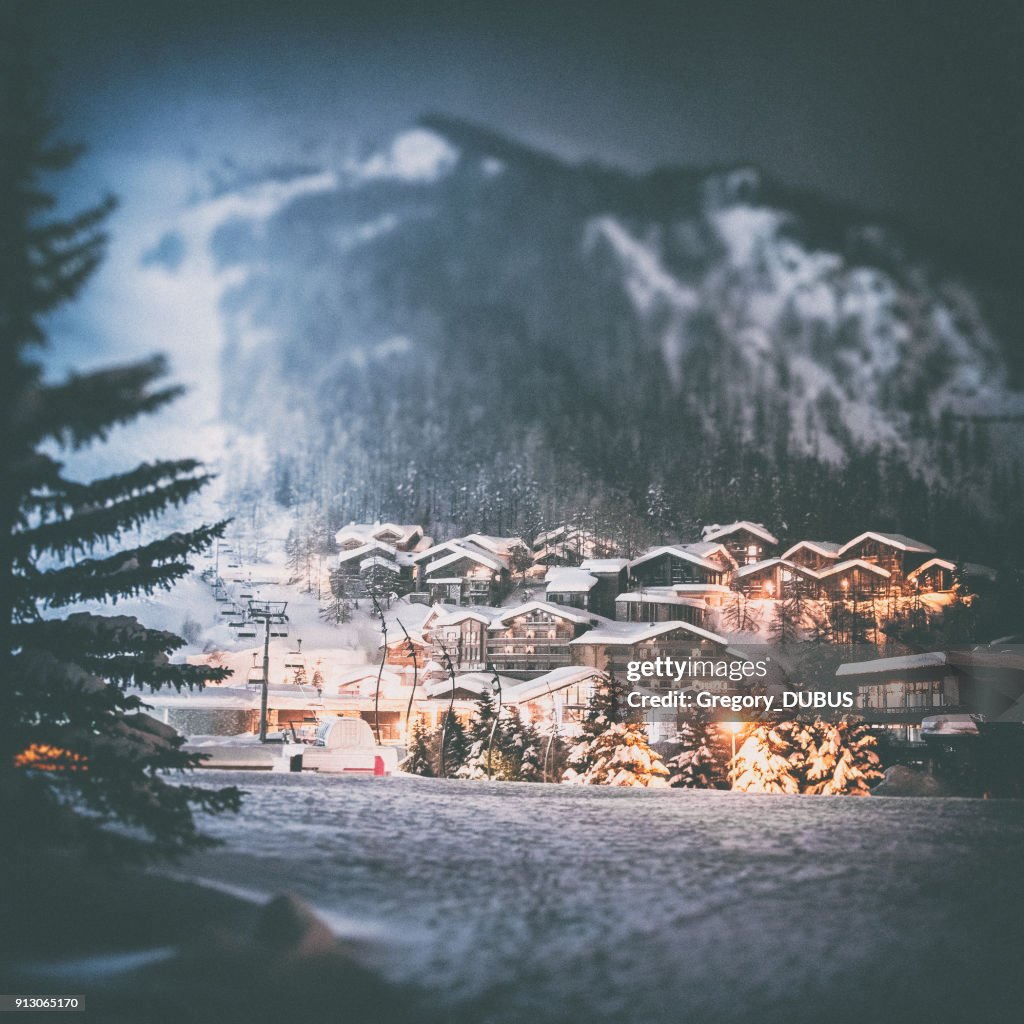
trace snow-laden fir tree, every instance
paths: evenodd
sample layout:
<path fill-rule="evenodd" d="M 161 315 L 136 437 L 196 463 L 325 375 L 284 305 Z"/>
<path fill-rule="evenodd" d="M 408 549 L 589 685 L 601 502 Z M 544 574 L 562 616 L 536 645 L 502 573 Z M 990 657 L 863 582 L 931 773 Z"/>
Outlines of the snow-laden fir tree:
<path fill-rule="evenodd" d="M 501 737 L 502 751 L 508 763 L 510 778 L 516 781 L 538 782 L 543 780 L 543 743 L 537 731 L 530 723 L 523 720 L 520 712 L 517 708 L 502 722 Z"/>
<path fill-rule="evenodd" d="M 605 686 L 595 687 L 590 699 L 581 737 L 569 750 L 563 782 L 574 784 L 657 787 L 666 785 L 667 769 L 659 757 L 650 747 L 642 719 L 626 703 L 626 688 L 611 673 Z"/>
<path fill-rule="evenodd" d="M 715 788 L 725 776 L 724 765 L 720 762 L 711 732 L 713 725 L 706 709 L 697 709 L 681 718 L 676 738 L 681 748 L 664 762 L 669 772 L 669 784 L 676 788 Z"/>
<path fill-rule="evenodd" d="M 427 728 L 422 718 L 417 718 L 413 727 L 408 755 L 401 764 L 402 771 L 426 777 L 433 777 L 435 773 L 435 751 L 436 739 L 431 730 Z"/>
<path fill-rule="evenodd" d="M 453 712 L 445 711 L 441 718 L 436 737 L 438 774 L 442 777 L 454 777 L 464 764 L 469 753 L 469 740 L 462 722 Z"/>
<path fill-rule="evenodd" d="M 476 709 L 468 732 L 469 752 L 456 774 L 460 778 L 477 780 L 484 779 L 509 780 L 514 777 L 514 768 L 502 741 L 503 723 L 498 721 L 499 709 L 494 696 L 489 690 L 485 690 L 476 701 Z"/>
<path fill-rule="evenodd" d="M 876 752 L 877 740 L 861 719 L 845 717 L 836 722 L 817 719 L 809 726 L 810 740 L 806 753 L 804 792 L 826 795 L 835 794 L 867 795 L 870 789 L 882 776 L 880 761 Z"/>
<path fill-rule="evenodd" d="M 42 177 L 73 164 L 77 151 L 52 141 L 41 89 L 28 68 L 13 61 L 1 70 L 4 116 L 0 118 L 0 360 L 0 477 L 0 803 L 7 853 L 78 843 L 107 856 L 173 853 L 201 843 L 192 808 L 215 811 L 238 808 L 238 790 L 201 788 L 173 775 L 199 765 L 173 730 L 143 713 L 143 701 L 127 692 L 128 686 L 196 688 L 228 674 L 225 670 L 171 663 L 169 656 L 185 643 L 172 633 L 149 629 L 130 616 L 77 612 L 61 618 L 60 610 L 74 604 L 110 602 L 167 589 L 191 571 L 190 559 L 223 534 L 225 523 L 159 534 L 153 521 L 195 495 L 210 479 L 195 460 L 155 461 L 87 483 L 68 478 L 52 447 L 77 448 L 103 439 L 116 426 L 163 408 L 180 390 L 159 384 L 165 365 L 159 359 L 71 376 L 59 384 L 48 383 L 32 353 L 46 342 L 41 320 L 77 294 L 101 259 L 109 202 L 63 221 L 49 216 L 56 203 L 41 184 Z"/>
<path fill-rule="evenodd" d="M 793 722 L 759 722 L 749 724 L 744 730 L 740 746 L 730 765 L 729 778 L 734 790 L 742 792 L 777 793 L 799 793 L 800 779 L 804 764 L 802 752 L 793 737 Z"/>

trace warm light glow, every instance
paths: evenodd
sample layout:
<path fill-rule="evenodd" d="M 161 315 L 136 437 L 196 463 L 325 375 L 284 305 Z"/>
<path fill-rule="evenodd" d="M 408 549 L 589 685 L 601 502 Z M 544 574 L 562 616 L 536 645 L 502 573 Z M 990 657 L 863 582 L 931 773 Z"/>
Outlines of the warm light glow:
<path fill-rule="evenodd" d="M 722 723 L 722 727 L 728 732 L 734 734 L 738 734 L 743 727 L 744 722 L 738 721 L 731 722 Z"/>
<path fill-rule="evenodd" d="M 33 744 L 14 757 L 14 767 L 53 772 L 80 772 L 86 770 L 86 758 L 82 755 L 57 747 L 44 744 Z"/>

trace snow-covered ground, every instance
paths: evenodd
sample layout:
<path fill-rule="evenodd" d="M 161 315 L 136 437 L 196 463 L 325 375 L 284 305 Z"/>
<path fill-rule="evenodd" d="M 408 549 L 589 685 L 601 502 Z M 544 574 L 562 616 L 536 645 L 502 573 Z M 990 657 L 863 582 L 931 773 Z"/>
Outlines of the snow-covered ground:
<path fill-rule="evenodd" d="M 249 792 L 240 817 L 206 822 L 228 845 L 193 857 L 182 866 L 189 875 L 260 892 L 292 891 L 315 904 L 340 933 L 364 941 L 374 964 L 389 977 L 424 986 L 451 1021 L 623 1022 L 1000 1020 L 1024 995 L 1021 972 L 1024 802 L 763 796 L 701 791 L 637 791 L 394 777 L 380 780 L 208 772 L 201 782 L 241 784 Z"/>

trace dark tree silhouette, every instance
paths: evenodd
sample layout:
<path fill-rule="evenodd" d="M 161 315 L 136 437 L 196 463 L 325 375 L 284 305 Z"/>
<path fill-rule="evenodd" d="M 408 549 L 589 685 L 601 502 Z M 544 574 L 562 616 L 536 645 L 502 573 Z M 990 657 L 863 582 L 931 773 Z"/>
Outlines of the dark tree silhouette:
<path fill-rule="evenodd" d="M 143 700 L 127 691 L 130 686 L 195 688 L 227 671 L 171 663 L 169 656 L 185 643 L 172 633 L 145 628 L 134 617 L 78 612 L 59 618 L 60 609 L 81 602 L 108 602 L 167 589 L 192 570 L 188 560 L 223 533 L 225 523 L 162 535 L 153 525 L 162 512 L 186 502 L 210 480 L 195 460 L 153 462 L 86 484 L 69 479 L 50 450 L 77 448 L 104 439 L 111 428 L 164 407 L 180 390 L 159 384 L 165 366 L 160 358 L 71 377 L 59 384 L 46 383 L 34 354 L 45 344 L 44 317 L 75 297 L 100 262 L 106 239 L 102 226 L 114 203 L 111 199 L 65 220 L 52 215 L 56 201 L 41 183 L 42 176 L 70 167 L 79 150 L 50 140 L 53 124 L 46 111 L 45 89 L 28 61 L 11 56 L 3 65 L 0 119 L 0 360 L 0 474 L 0 793 L 8 853 L 69 843 L 108 855 L 170 854 L 208 841 L 198 833 L 192 810 L 221 811 L 238 807 L 237 789 L 209 790 L 166 777 L 197 766 L 200 758 L 181 750 L 182 740 L 173 730 L 145 714 Z"/>

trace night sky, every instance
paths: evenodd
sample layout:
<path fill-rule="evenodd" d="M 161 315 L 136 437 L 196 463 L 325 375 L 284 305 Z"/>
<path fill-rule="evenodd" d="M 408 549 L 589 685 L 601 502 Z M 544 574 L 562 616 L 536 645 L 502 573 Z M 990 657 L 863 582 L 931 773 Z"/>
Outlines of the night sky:
<path fill-rule="evenodd" d="M 56 96 L 66 125 L 99 155 L 167 153 L 203 161 L 316 158 L 382 141 L 429 110 L 462 115 L 573 159 L 592 158 L 641 170 L 663 162 L 700 165 L 753 161 L 783 180 L 876 211 L 895 214 L 948 240 L 991 271 L 1014 278 L 1021 267 L 1024 221 L 1021 119 L 1024 5 L 1012 3 L 803 2 L 518 3 L 205 2 L 43 0 L 53 51 L 61 67 Z"/>

